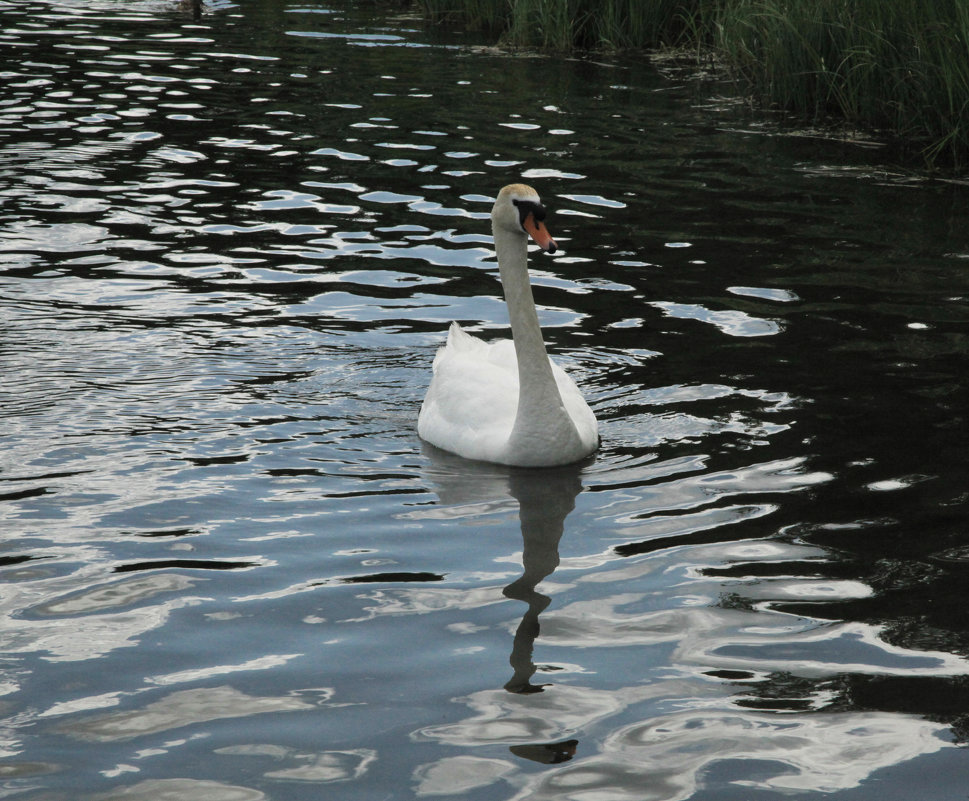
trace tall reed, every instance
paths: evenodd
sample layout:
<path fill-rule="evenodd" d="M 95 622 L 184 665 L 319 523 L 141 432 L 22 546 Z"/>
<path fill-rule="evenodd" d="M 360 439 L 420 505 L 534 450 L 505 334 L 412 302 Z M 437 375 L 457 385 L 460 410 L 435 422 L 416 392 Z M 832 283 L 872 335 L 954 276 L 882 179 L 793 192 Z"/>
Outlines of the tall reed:
<path fill-rule="evenodd" d="M 677 44 L 689 28 L 693 17 L 704 4 L 703 0 L 419 0 L 427 16 L 436 20 L 452 17 L 460 19 L 469 26 L 500 34 L 507 44 L 515 46 L 531 46 L 557 50 L 584 49 L 618 49 Z"/>
<path fill-rule="evenodd" d="M 718 51 L 726 65 L 748 80 L 753 94 L 765 102 L 810 119 L 837 117 L 857 126 L 879 130 L 919 150 L 930 165 L 941 162 L 960 168 L 969 168 L 969 0 L 419 0 L 429 18 L 453 16 L 502 38 L 506 44 L 558 50 L 648 48 L 686 45 Z"/>
<path fill-rule="evenodd" d="M 716 45 L 732 66 L 749 79 L 759 97 L 806 117 L 818 118 L 835 115 L 861 127 L 880 129 L 919 148 L 930 165 L 943 158 L 961 167 L 969 163 L 969 5 L 963 0 L 850 0 L 736 0 L 725 3 L 716 34 Z"/>

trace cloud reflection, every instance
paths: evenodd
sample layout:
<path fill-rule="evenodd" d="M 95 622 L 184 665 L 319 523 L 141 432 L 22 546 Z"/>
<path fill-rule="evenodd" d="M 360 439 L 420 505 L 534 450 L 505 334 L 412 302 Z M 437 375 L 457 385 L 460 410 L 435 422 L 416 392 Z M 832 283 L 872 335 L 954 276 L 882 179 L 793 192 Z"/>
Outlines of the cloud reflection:
<path fill-rule="evenodd" d="M 680 801 L 690 798 L 702 784 L 704 774 L 717 763 L 732 760 L 756 760 L 762 765 L 758 778 L 732 783 L 754 789 L 787 792 L 835 792 L 856 787 L 875 771 L 949 746 L 940 736 L 948 727 L 914 717 L 879 713 L 850 713 L 791 716 L 704 709 L 683 711 L 619 729 L 605 740 L 600 754 L 572 763 L 555 772 L 538 775 L 514 798 L 532 801 L 605 798 L 615 801 Z"/>
<path fill-rule="evenodd" d="M 310 755 L 303 755 L 298 758 L 303 763 L 295 767 L 265 773 L 266 778 L 319 783 L 325 783 L 357 779 L 365 773 L 369 765 L 376 757 L 376 752 L 371 749 L 358 749 L 360 750 L 341 752 L 333 751 Z"/>
<path fill-rule="evenodd" d="M 147 780 L 106 794 L 94 796 L 94 801 L 184 801 L 188 799 L 206 799 L 206 801 L 265 801 L 267 795 L 255 789 L 214 781 L 183 778 L 165 779 Z"/>
<path fill-rule="evenodd" d="M 554 692 L 526 695 L 503 692 L 492 689 L 479 691 L 459 700 L 469 707 L 473 714 L 462 721 L 421 728 L 412 735 L 415 739 L 438 741 L 453 746 L 478 746 L 504 744 L 546 743 L 566 739 L 599 721 L 613 717 L 633 705 L 662 698 L 704 694 L 704 690 L 684 681 L 674 680 L 624 687 L 618 690 L 604 690 L 568 684 L 556 685 Z"/>
<path fill-rule="evenodd" d="M 89 591 L 84 590 L 31 607 L 23 600 L 26 593 L 16 592 L 13 600 L 0 606 L 0 621 L 6 620 L 5 630 L 0 635 L 0 646 L 6 652 L 42 652 L 48 661 L 78 661 L 101 657 L 118 648 L 135 646 L 146 632 L 161 628 L 174 611 L 201 603 L 200 597 L 188 595 L 178 596 L 153 604 L 143 603 L 151 595 L 191 589 L 194 581 L 177 577 L 173 579 L 151 580 L 135 580 L 96 586 Z M 126 592 L 131 589 L 130 604 L 142 603 L 140 606 L 96 614 L 90 612 L 125 604 Z M 32 619 L 23 615 L 13 623 L 13 615 L 22 608 L 39 617 Z M 70 616 L 54 616 L 73 610 Z"/>
<path fill-rule="evenodd" d="M 313 704 L 296 697 L 262 697 L 252 696 L 228 686 L 211 688 L 205 687 L 174 692 L 140 708 L 97 715 L 77 722 L 64 722 L 62 730 L 81 739 L 102 742 L 121 741 L 211 721 L 247 717 L 259 714 L 310 710 L 316 708 Z"/>
<path fill-rule="evenodd" d="M 486 786 L 514 772 L 516 766 L 507 760 L 465 756 L 458 756 L 440 760 L 420 767 L 413 772 L 417 784 L 416 791 L 417 796 L 452 796 Z"/>

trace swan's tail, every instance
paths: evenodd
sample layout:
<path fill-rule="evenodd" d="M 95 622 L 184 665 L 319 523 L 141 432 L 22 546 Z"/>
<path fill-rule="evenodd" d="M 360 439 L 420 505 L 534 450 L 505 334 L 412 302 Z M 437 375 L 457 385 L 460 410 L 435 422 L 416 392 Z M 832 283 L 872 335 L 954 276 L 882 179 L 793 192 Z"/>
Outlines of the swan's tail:
<path fill-rule="evenodd" d="M 452 322 L 449 329 L 446 347 L 461 350 L 469 350 L 474 348 L 477 343 L 481 343 L 479 339 L 464 331 L 458 322 Z"/>
<path fill-rule="evenodd" d="M 464 331 L 457 322 L 452 322 L 449 329 L 446 344 L 438 350 L 433 365 L 435 369 L 444 358 L 455 357 L 460 358 L 469 355 L 483 357 L 488 345 L 480 339 Z"/>

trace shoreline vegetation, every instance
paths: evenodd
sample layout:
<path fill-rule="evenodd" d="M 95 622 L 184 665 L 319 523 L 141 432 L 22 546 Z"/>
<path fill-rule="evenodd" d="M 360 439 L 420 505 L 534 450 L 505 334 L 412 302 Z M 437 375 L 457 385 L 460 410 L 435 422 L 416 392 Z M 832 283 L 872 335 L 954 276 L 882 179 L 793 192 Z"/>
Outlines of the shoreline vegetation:
<path fill-rule="evenodd" d="M 537 48 L 551 51 L 653 49 L 690 50 L 707 60 L 711 54 L 731 74 L 743 80 L 755 100 L 766 107 L 779 108 L 809 123 L 841 121 L 852 127 L 877 132 L 910 157 L 921 158 L 926 168 L 965 172 L 969 166 L 969 2 L 965 0 L 417 0 L 428 20 L 449 21 L 486 32 L 507 46 Z"/>

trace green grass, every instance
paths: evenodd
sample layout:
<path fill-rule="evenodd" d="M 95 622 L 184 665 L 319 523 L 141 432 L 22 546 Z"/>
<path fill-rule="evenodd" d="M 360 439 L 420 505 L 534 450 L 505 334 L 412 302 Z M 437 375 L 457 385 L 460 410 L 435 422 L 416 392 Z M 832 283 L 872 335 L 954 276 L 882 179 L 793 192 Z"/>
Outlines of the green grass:
<path fill-rule="evenodd" d="M 921 154 L 927 166 L 943 165 L 961 170 L 969 168 L 969 0 L 418 0 L 430 19 L 453 18 L 497 36 L 504 44 L 562 51 L 577 49 L 616 50 L 632 48 L 689 47 L 717 53 L 727 68 L 746 79 L 752 94 L 762 102 L 814 121 L 838 119 L 865 129 L 876 130 Z"/>
<path fill-rule="evenodd" d="M 555 50 L 588 49 L 621 49 L 637 47 L 671 46 L 679 42 L 690 25 L 690 20 L 702 3 L 698 0 L 418 0 L 427 16 L 435 20 L 457 18 L 471 27 L 502 36 L 504 43 L 514 46 L 538 47 Z"/>
<path fill-rule="evenodd" d="M 834 116 L 866 128 L 880 130 L 919 149 L 929 166 L 943 160 L 963 169 L 969 162 L 969 5 L 963 0 L 809 0 L 741 0 L 725 4 L 715 44 L 730 65 L 747 78 L 759 97 L 804 117 L 817 119 Z"/>

